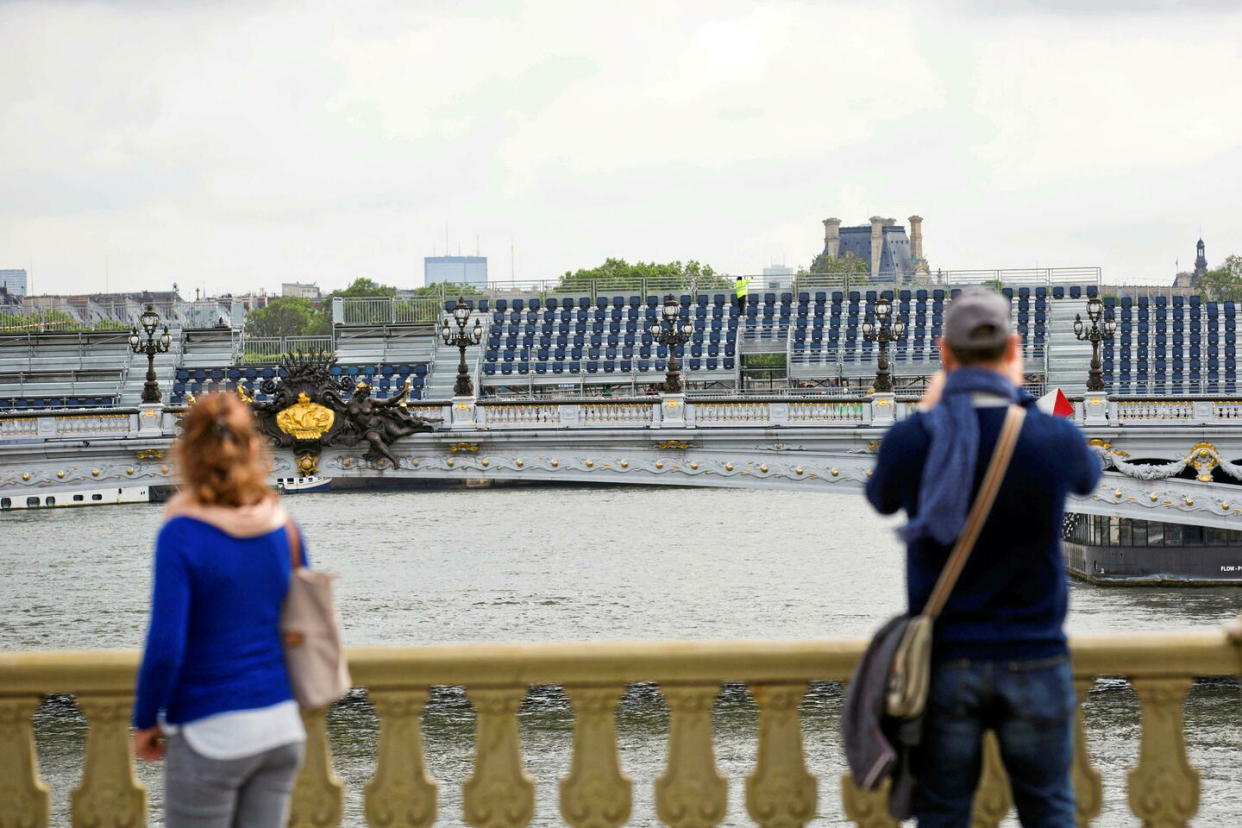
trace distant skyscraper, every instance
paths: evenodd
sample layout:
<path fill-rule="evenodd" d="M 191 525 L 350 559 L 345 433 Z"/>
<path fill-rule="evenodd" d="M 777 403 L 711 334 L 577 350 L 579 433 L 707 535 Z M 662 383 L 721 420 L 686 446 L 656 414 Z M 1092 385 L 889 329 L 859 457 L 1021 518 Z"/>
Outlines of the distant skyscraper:
<path fill-rule="evenodd" d="M 764 285 L 768 288 L 773 289 L 780 289 L 787 288 L 791 285 L 794 272 L 793 268 L 783 265 L 771 265 L 763 269 L 762 273 Z"/>
<path fill-rule="evenodd" d="M 464 284 L 482 288 L 486 286 L 488 280 L 487 267 L 487 258 L 482 256 L 434 256 L 425 258 L 425 285 L 444 283 Z"/>
<path fill-rule="evenodd" d="M 10 295 L 21 296 L 27 295 L 28 285 L 27 271 L 24 269 L 0 269 L 0 287 L 4 287 Z"/>

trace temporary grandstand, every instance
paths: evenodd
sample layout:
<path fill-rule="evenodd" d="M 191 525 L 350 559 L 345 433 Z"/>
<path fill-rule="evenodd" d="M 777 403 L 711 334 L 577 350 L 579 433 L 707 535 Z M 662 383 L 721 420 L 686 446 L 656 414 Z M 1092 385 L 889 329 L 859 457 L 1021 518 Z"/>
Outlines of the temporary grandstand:
<path fill-rule="evenodd" d="M 678 352 L 689 394 L 754 393 L 826 394 L 867 392 L 876 371 L 877 349 L 862 337 L 862 325 L 881 296 L 891 299 L 894 313 L 907 321 L 907 335 L 888 350 L 897 393 L 918 394 L 939 363 L 936 345 L 946 307 L 963 286 L 889 287 L 837 284 L 813 276 L 796 281 L 792 290 L 753 293 L 744 314 L 739 314 L 729 293 L 716 286 L 669 290 L 643 284 L 631 290 L 585 288 L 558 294 L 552 286 L 489 286 L 487 293 L 464 298 L 484 332 L 482 344 L 467 349 L 467 368 L 482 396 L 519 397 L 633 395 L 657 390 L 668 364 L 668 348 L 653 341 L 650 329 L 666 296 L 677 299 L 692 339 Z M 1103 287 L 1097 277 L 1066 285 L 1049 278 L 1022 279 L 1003 271 L 980 271 L 971 280 L 999 284 L 1011 303 L 1014 328 L 1022 335 L 1027 378 L 1034 387 L 1057 386 L 1072 394 L 1083 392 L 1091 346 L 1074 338 L 1073 321 L 1089 297 L 1100 296 L 1107 316 L 1118 319 L 1118 333 L 1102 349 L 1104 380 L 1111 394 L 1150 395 L 1237 394 L 1235 303 L 1204 301 L 1191 290 Z M 384 298 L 336 299 L 331 334 L 322 337 L 248 338 L 238 326 L 193 327 L 189 313 L 174 319 L 172 350 L 156 359 L 157 376 L 170 403 L 183 404 L 192 395 L 244 385 L 263 401 L 265 380 L 279 377 L 278 359 L 285 352 L 332 352 L 343 392 L 364 379 L 382 399 L 408 388 L 413 399 L 448 399 L 458 369 L 459 351 L 440 341 L 438 326 L 457 299 L 446 297 L 433 303 Z M 30 332 L 0 336 L 0 410 L 136 405 L 145 375 L 145 358 L 130 355 L 124 332 Z M 760 372 L 749 367 L 757 356 L 766 365 Z"/>

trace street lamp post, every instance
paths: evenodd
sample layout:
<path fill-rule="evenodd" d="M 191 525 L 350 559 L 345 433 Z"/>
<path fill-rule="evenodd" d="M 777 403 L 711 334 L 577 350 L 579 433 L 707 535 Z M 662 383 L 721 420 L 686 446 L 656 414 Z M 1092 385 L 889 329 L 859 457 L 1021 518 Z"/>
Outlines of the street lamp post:
<path fill-rule="evenodd" d="M 163 326 L 163 333 L 157 338 L 155 334 L 161 318 L 151 304 L 147 304 L 139 320 L 146 337 L 144 341 L 137 327 L 132 328 L 129 341 L 132 352 L 136 354 L 146 354 L 148 361 L 148 368 L 141 399 L 144 404 L 158 404 L 162 399 L 154 368 L 154 356 L 158 353 L 164 353 L 169 350 L 171 339 L 167 325 Z"/>
<path fill-rule="evenodd" d="M 684 324 L 680 324 L 680 303 L 670 295 L 660 309 L 659 318 L 650 326 L 649 331 L 655 341 L 668 347 L 669 351 L 664 389 L 666 394 L 677 394 L 683 392 L 680 371 L 676 350 L 679 345 L 684 345 L 691 337 L 693 328 L 688 319 Z"/>
<path fill-rule="evenodd" d="M 893 393 L 893 384 L 887 354 L 888 344 L 905 338 L 906 324 L 904 318 L 893 316 L 891 300 L 881 295 L 876 301 L 874 307 L 875 321 L 868 319 L 861 324 L 864 341 L 877 343 L 879 348 L 877 372 L 874 383 L 874 392 L 879 393 Z"/>
<path fill-rule="evenodd" d="M 1112 339 L 1117 329 L 1117 322 L 1115 318 L 1104 319 L 1102 325 L 1103 302 L 1097 297 L 1091 297 L 1087 303 L 1088 324 L 1084 324 L 1080 314 L 1076 314 L 1073 328 L 1076 339 L 1091 343 L 1092 355 L 1086 388 L 1087 392 L 1101 392 L 1105 390 L 1105 384 L 1103 380 L 1100 351 L 1101 343 Z"/>
<path fill-rule="evenodd" d="M 465 353 L 468 346 L 480 344 L 483 333 L 481 323 L 476 319 L 473 329 L 467 330 L 467 323 L 471 314 L 471 310 L 460 297 L 451 312 L 452 317 L 457 327 L 456 331 L 452 329 L 447 318 L 443 322 L 441 332 L 442 339 L 446 345 L 458 347 L 460 354 L 460 358 L 454 390 L 454 395 L 458 397 L 473 397 L 472 381 L 468 372 Z"/>

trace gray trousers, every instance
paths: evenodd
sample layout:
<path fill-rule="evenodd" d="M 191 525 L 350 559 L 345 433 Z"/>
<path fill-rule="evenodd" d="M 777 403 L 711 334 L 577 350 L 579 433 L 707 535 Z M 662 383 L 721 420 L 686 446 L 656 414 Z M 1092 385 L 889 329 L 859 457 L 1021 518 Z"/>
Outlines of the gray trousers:
<path fill-rule="evenodd" d="M 279 746 L 253 756 L 227 760 L 211 759 L 196 752 L 179 732 L 168 739 L 165 761 L 165 828 L 283 828 L 286 824 L 294 781 L 303 757 L 304 744 L 300 742 Z"/>

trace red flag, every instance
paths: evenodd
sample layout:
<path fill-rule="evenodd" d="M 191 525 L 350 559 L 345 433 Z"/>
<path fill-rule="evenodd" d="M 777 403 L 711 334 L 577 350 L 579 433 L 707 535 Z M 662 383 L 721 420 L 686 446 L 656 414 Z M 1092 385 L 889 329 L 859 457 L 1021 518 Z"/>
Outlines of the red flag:
<path fill-rule="evenodd" d="M 1074 409 L 1060 388 L 1056 388 L 1037 400 L 1037 405 L 1040 410 L 1053 416 L 1068 417 L 1073 415 Z"/>

